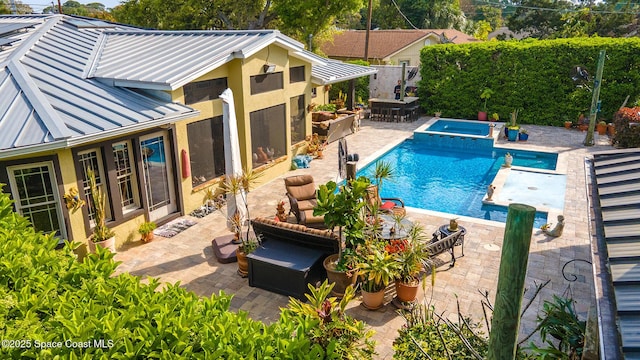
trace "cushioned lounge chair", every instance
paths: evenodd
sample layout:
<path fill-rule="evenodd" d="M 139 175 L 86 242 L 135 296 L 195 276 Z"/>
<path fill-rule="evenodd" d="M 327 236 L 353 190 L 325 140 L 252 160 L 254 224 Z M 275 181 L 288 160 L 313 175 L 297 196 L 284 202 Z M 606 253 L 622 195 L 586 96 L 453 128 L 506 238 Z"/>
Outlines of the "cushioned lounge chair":
<path fill-rule="evenodd" d="M 320 228 L 324 227 L 324 216 L 313 216 L 313 209 L 317 203 L 316 198 L 316 188 L 312 175 L 298 175 L 285 178 L 284 180 L 288 198 L 289 198 L 291 212 L 295 215 L 297 223 L 310 227 Z"/>
<path fill-rule="evenodd" d="M 406 211 L 403 200 L 399 198 L 381 198 L 379 194 L 377 185 L 372 185 L 367 188 L 367 201 L 370 205 L 377 206 L 380 211 L 397 215 L 406 215 Z"/>

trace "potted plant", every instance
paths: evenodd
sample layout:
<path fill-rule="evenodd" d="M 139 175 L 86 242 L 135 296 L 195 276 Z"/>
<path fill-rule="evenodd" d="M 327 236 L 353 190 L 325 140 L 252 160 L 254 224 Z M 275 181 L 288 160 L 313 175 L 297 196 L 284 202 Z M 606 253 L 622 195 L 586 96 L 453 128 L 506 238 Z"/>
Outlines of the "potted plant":
<path fill-rule="evenodd" d="M 616 132 L 615 128 L 614 123 L 608 123 L 607 128 L 607 132 L 610 137 L 612 137 L 614 136 Z"/>
<path fill-rule="evenodd" d="M 91 198 L 90 204 L 91 204 L 94 214 L 94 218 L 95 224 L 93 230 L 93 234 L 90 239 L 88 245 L 91 253 L 96 253 L 96 247 L 99 246 L 109 250 L 114 253 L 116 252 L 115 239 L 115 233 L 110 228 L 106 226 L 106 196 L 102 190 L 97 185 L 94 171 L 92 169 L 88 169 L 87 174 L 89 182 Z"/>
<path fill-rule="evenodd" d="M 481 120 L 486 121 L 487 119 L 487 100 L 492 96 L 494 92 L 490 88 L 486 88 L 481 92 L 480 97 L 483 101 L 484 99 L 483 106 L 483 110 L 478 112 L 478 120 Z"/>
<path fill-rule="evenodd" d="M 518 109 L 515 109 L 511 114 L 511 119 L 510 124 L 507 128 L 507 137 L 509 141 L 516 141 L 518 137 L 520 127 L 517 123 Z"/>
<path fill-rule="evenodd" d="M 518 135 L 518 140 L 521 141 L 527 141 L 529 136 L 529 135 L 526 129 L 522 128 L 521 128 Z"/>
<path fill-rule="evenodd" d="M 607 123 L 603 120 L 601 120 L 597 125 L 597 131 L 599 135 L 605 135 L 607 131 Z"/>
<path fill-rule="evenodd" d="M 490 118 L 491 121 L 498 121 L 499 119 L 499 114 L 497 113 L 493 113 Z"/>
<path fill-rule="evenodd" d="M 577 125 L 578 124 L 579 131 L 585 131 L 588 129 L 589 123 L 589 119 L 582 113 L 579 114 Z"/>
<path fill-rule="evenodd" d="M 237 206 L 244 205 L 246 219 L 242 216 L 238 210 L 228 219 L 230 222 L 238 244 L 238 248 L 236 251 L 236 255 L 238 263 L 238 274 L 243 277 L 248 276 L 248 261 L 246 256 L 257 249 L 260 244 L 260 238 L 255 236 L 251 230 L 251 222 L 246 220 L 250 219 L 248 200 L 248 194 L 255 184 L 262 173 L 256 173 L 250 169 L 246 169 L 239 175 L 227 175 L 221 185 L 222 191 L 228 195 L 239 197 L 242 204 L 238 203 Z M 247 228 L 245 233 L 242 232 L 243 226 L 246 222 Z"/>
<path fill-rule="evenodd" d="M 338 254 L 331 255 L 324 260 L 323 264 L 326 270 L 329 281 L 335 284 L 331 295 L 342 298 L 347 287 L 355 282 L 356 277 L 354 275 L 355 269 L 353 260 L 355 247 L 364 241 L 364 222 L 362 214 L 362 210 L 365 205 L 364 198 L 370 182 L 365 176 L 354 180 L 349 180 L 346 185 L 340 187 L 333 181 L 320 185 L 317 194 L 317 204 L 314 208 L 314 216 L 324 216 L 325 225 L 332 231 L 337 227 L 339 232 L 340 245 Z"/>
<path fill-rule="evenodd" d="M 397 299 L 403 303 L 414 302 L 417 296 L 420 280 L 420 275 L 425 268 L 429 265 L 429 257 L 426 240 L 424 236 L 422 226 L 415 225 L 410 231 L 407 239 L 397 240 L 395 244 L 393 242 L 386 248 L 387 252 L 394 254 L 396 261 L 399 263 L 398 276 L 395 283 Z"/>
<path fill-rule="evenodd" d="M 141 241 L 145 243 L 151 242 L 154 238 L 154 235 L 153 230 L 155 230 L 157 226 L 155 222 L 151 221 L 147 222 L 144 222 L 139 226 L 138 231 L 141 236 Z"/>
<path fill-rule="evenodd" d="M 384 305 L 384 299 L 385 289 L 398 275 L 400 264 L 396 259 L 394 255 L 385 251 L 383 245 L 385 241 L 380 241 L 374 237 L 367 240 L 364 246 L 359 246 L 357 251 L 359 260 L 357 264 L 357 272 L 361 280 L 362 299 L 362 303 L 364 307 L 370 310 L 374 310 L 378 309 Z"/>
<path fill-rule="evenodd" d="M 565 116 L 564 119 L 564 127 L 567 129 L 571 129 L 573 125 L 573 122 L 567 118 L 569 117 L 567 116 Z"/>

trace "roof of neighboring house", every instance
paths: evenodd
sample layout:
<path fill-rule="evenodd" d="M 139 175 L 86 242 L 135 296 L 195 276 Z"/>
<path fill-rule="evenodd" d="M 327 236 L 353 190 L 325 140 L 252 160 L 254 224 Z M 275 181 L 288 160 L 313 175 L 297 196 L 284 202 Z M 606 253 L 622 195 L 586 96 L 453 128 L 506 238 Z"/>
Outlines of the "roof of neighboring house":
<path fill-rule="evenodd" d="M 373 68 L 341 63 L 319 57 L 305 50 L 302 44 L 281 34 L 276 30 L 242 31 L 150 31 L 93 19 L 61 15 L 0 15 L 0 133 L 0 158 L 30 153 L 43 150 L 63 148 L 154 127 L 197 115 L 197 111 L 187 106 L 173 102 L 162 90 L 174 90 L 234 59 L 245 58 L 274 43 L 289 50 L 291 55 L 312 63 L 312 79 L 320 84 L 341 81 L 375 72 Z"/>
<path fill-rule="evenodd" d="M 455 29 L 420 29 L 414 30 L 406 29 L 398 29 L 396 30 L 371 30 L 369 33 L 369 58 L 381 59 L 385 59 L 415 43 L 421 41 L 428 37 L 432 37 L 437 38 L 439 42 L 448 41 L 455 44 L 459 44 L 480 41 Z M 366 30 L 347 30 L 335 34 L 332 42 L 328 41 L 322 44 L 321 49 L 328 57 L 352 58 L 364 58 L 364 51 L 366 34 Z"/>
<path fill-rule="evenodd" d="M 604 327 L 617 325 L 621 344 L 617 344 L 628 359 L 640 352 L 640 281 L 640 181 L 640 149 L 631 149 L 606 151 L 594 154 L 593 163 L 593 170 L 599 207 L 593 207 L 599 212 L 602 223 L 602 237 L 607 250 L 601 254 L 608 254 L 608 267 L 613 293 L 600 299 L 607 304 L 601 304 L 601 310 L 612 304 L 616 307 L 611 311 L 600 310 L 602 314 L 609 314 L 598 322 Z M 615 336 L 602 340 L 606 346 L 615 346 L 619 337 Z M 615 333 L 615 329 L 607 329 L 602 333 L 608 336 Z M 604 349 L 607 354 L 614 353 L 616 349 Z"/>

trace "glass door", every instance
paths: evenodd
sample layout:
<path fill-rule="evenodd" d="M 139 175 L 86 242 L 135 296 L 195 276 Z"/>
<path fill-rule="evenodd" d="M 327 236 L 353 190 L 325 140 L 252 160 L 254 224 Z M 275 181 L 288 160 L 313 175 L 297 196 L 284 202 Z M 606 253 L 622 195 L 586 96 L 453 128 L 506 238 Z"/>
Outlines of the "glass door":
<path fill-rule="evenodd" d="M 143 164 L 144 180 L 147 200 L 149 208 L 150 220 L 156 220 L 177 211 L 174 182 L 173 169 L 168 142 L 168 133 L 165 131 L 145 136 L 140 138 L 140 145 Z"/>

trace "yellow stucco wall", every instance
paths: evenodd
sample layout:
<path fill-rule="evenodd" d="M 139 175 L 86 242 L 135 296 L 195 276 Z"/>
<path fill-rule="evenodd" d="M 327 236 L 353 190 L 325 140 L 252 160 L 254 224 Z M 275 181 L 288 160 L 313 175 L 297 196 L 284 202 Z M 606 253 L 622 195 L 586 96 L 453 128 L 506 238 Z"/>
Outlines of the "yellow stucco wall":
<path fill-rule="evenodd" d="M 287 50 L 276 45 L 271 45 L 248 58 L 234 60 L 194 81 L 198 81 L 226 77 L 229 88 L 233 91 L 243 167 L 252 168 L 252 152 L 250 121 L 250 112 L 281 104 L 285 104 L 286 134 L 287 141 L 291 140 L 290 115 L 290 98 L 305 94 L 305 106 L 312 102 L 319 103 L 316 99 L 311 99 L 311 64 L 301 59 L 290 57 Z M 200 116 L 179 122 L 175 124 L 176 135 L 179 153 L 183 149 L 188 150 L 187 125 L 193 122 L 222 115 L 222 102 L 219 98 L 214 100 L 188 105 L 200 111 Z M 252 95 L 250 88 L 251 76 L 264 73 L 263 68 L 264 63 L 275 64 L 275 72 L 283 72 L 283 89 Z M 206 189 L 212 186 L 216 188 L 221 178 L 209 181 L 194 188 L 190 177 L 180 180 L 183 197 L 183 212 L 188 213 L 202 205 Z M 299 146 L 287 147 L 287 154 L 273 162 L 259 167 L 253 170 L 264 174 L 259 179 L 258 186 L 273 179 L 289 170 L 292 156 L 295 155 Z M 306 81 L 289 84 L 289 67 L 306 66 L 305 71 Z M 184 103 L 184 97 L 182 88 L 172 92 L 172 100 Z M 306 113 L 306 134 L 311 134 L 311 123 L 310 114 Z M 319 91 L 318 98 L 324 98 L 324 94 Z M 177 169 L 181 168 L 182 164 L 178 164 Z"/>

